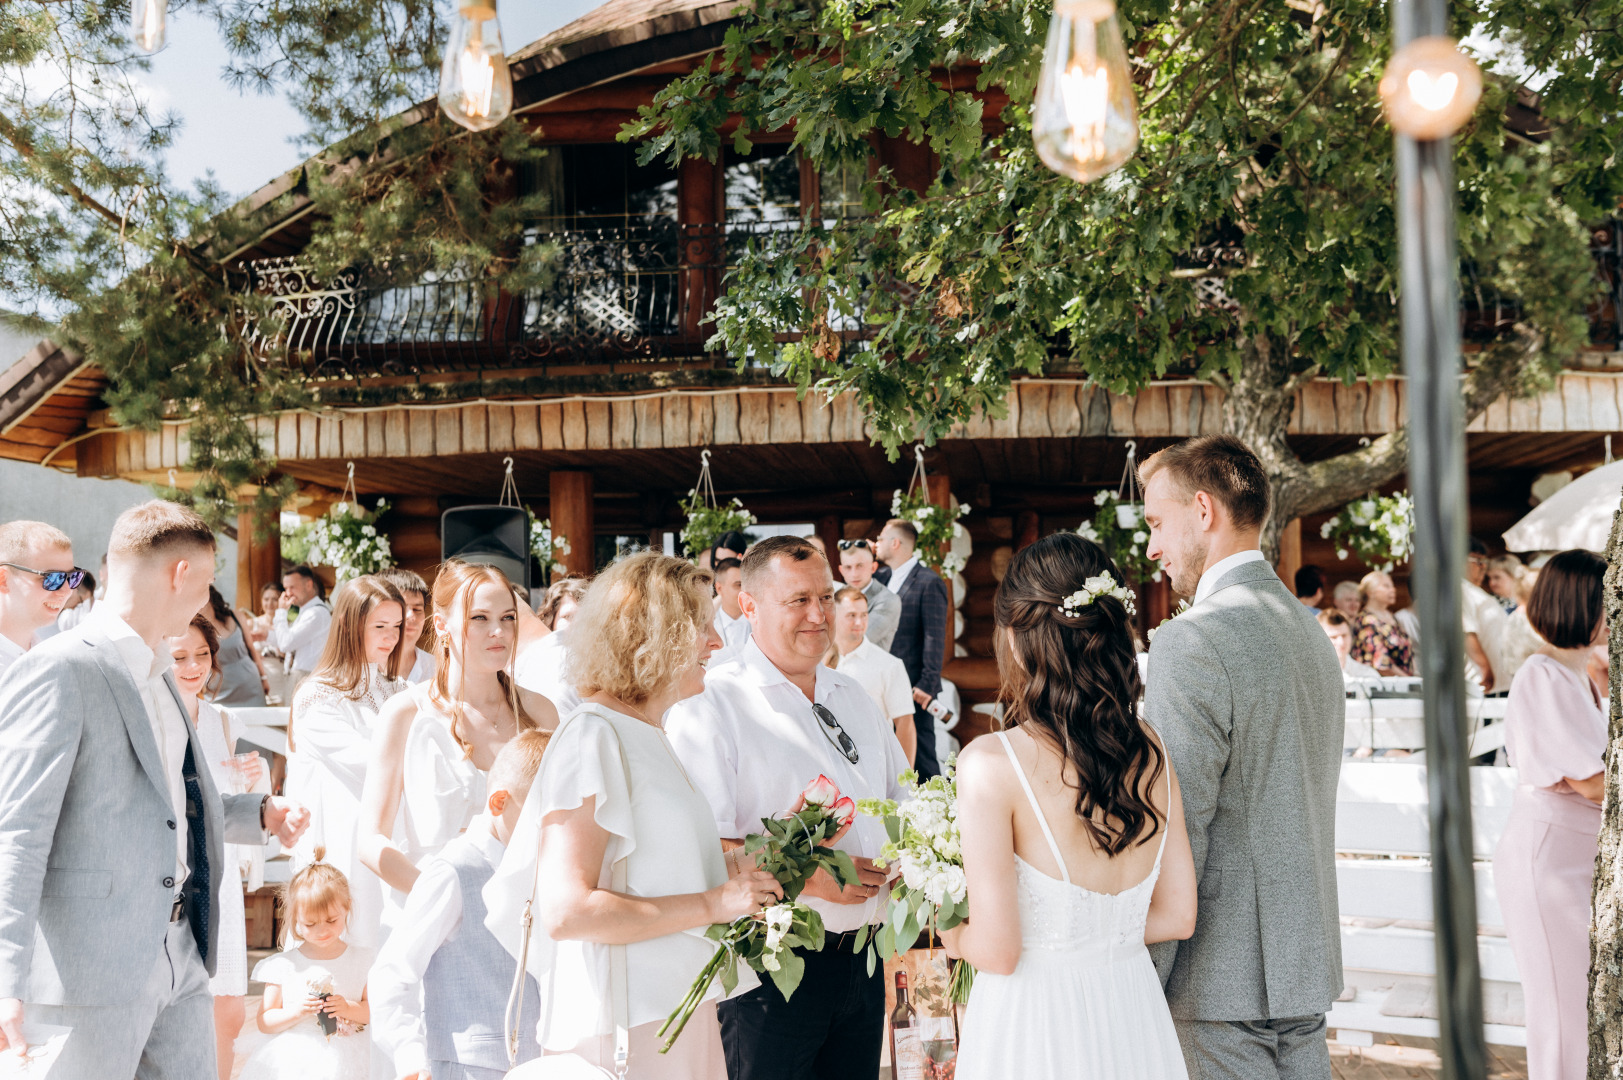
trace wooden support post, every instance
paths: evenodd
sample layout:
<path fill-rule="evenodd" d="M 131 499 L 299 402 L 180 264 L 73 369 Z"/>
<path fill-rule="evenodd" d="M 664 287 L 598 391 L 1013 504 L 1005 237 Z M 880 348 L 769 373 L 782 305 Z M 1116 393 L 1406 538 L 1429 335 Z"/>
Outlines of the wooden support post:
<path fill-rule="evenodd" d="M 710 313 L 718 296 L 722 255 L 722 235 L 723 167 L 720 161 L 708 161 L 701 158 L 687 158 L 678 169 L 678 220 L 682 244 L 679 254 L 680 276 L 680 319 L 683 336 L 695 342 L 703 341 L 709 331 L 701 322 Z"/>
<path fill-rule="evenodd" d="M 1014 530 L 1016 551 L 1022 550 L 1038 541 L 1040 530 L 1040 518 L 1037 512 L 1028 510 L 1018 514 L 1015 521 Z"/>
<path fill-rule="evenodd" d="M 1302 527 L 1301 518 L 1292 520 L 1281 533 L 1279 561 L 1276 568 L 1278 574 L 1286 586 L 1294 591 L 1295 573 L 1302 567 Z"/>
<path fill-rule="evenodd" d="M 839 542 L 844 536 L 842 519 L 836 515 L 824 515 L 817 520 L 816 533 L 825 545 L 828 560 L 832 570 L 837 571 L 839 560 Z M 836 571 L 835 578 L 837 588 L 842 580 Z"/>
<path fill-rule="evenodd" d="M 238 515 L 238 542 L 237 606 L 258 613 L 260 608 L 259 594 L 266 584 L 281 582 L 281 567 L 279 521 L 274 518 L 268 523 L 268 530 L 256 523 L 256 513 L 245 507 Z"/>
<path fill-rule="evenodd" d="M 569 546 L 569 552 L 560 558 L 569 575 L 589 576 L 595 572 L 595 545 L 594 482 L 591 472 L 555 470 L 550 473 L 550 502 L 549 513 L 554 536 L 563 538 Z"/>

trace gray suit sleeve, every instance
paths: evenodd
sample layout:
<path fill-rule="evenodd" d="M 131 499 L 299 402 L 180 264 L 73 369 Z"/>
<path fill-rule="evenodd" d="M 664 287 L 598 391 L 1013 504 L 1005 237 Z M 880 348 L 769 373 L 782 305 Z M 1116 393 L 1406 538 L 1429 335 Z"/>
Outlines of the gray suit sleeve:
<path fill-rule="evenodd" d="M 65 795 L 79 749 L 84 711 L 78 681 L 71 665 L 55 657 L 26 656 L 15 663 L 0 682 L 0 766 L 0 998 L 25 998 L 44 880 Z"/>
<path fill-rule="evenodd" d="M 875 597 L 879 602 L 870 604 L 869 624 L 866 637 L 881 649 L 889 651 L 896 635 L 901 615 L 901 601 L 887 588 L 883 588 Z"/>
<path fill-rule="evenodd" d="M 230 843 L 253 845 L 263 844 L 267 837 L 260 824 L 260 809 L 265 797 L 262 793 L 222 795 L 224 814 L 224 841 Z"/>
<path fill-rule="evenodd" d="M 1221 782 L 1229 763 L 1233 717 L 1232 691 L 1229 674 L 1218 655 L 1192 620 L 1174 619 L 1158 629 L 1150 652 L 1145 699 L 1145 717 L 1161 735 L 1176 771 L 1198 884 L 1205 874 L 1210 825 L 1215 815 Z M 1151 949 L 1164 983 L 1169 974 L 1178 943 L 1169 941 Z"/>

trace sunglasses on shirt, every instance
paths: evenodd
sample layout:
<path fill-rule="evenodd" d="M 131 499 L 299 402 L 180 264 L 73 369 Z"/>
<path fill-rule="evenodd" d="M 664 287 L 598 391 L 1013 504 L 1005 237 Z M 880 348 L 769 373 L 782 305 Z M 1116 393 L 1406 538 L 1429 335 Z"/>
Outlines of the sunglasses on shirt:
<path fill-rule="evenodd" d="M 65 586 L 70 589 L 78 588 L 87 572 L 77 568 L 70 571 L 43 571 L 9 562 L 0 562 L 1 566 L 35 575 L 41 578 L 42 587 L 48 592 L 56 592 Z"/>
<path fill-rule="evenodd" d="M 839 721 L 827 707 L 814 703 L 812 707 L 813 712 L 820 723 L 820 729 L 831 744 L 845 756 L 848 761 L 855 765 L 859 760 L 860 755 L 854 742 L 844 730 Z"/>

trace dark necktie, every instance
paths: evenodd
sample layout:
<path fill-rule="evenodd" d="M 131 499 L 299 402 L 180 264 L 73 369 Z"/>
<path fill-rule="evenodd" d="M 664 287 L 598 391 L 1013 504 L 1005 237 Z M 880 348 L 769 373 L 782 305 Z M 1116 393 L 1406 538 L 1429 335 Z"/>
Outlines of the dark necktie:
<path fill-rule="evenodd" d="M 185 896 L 187 917 L 203 963 L 207 967 L 209 957 L 208 928 L 213 898 L 211 871 L 208 856 L 202 787 L 198 776 L 191 743 L 188 739 L 183 771 L 188 829 L 189 863 L 190 870 L 185 889 Z"/>

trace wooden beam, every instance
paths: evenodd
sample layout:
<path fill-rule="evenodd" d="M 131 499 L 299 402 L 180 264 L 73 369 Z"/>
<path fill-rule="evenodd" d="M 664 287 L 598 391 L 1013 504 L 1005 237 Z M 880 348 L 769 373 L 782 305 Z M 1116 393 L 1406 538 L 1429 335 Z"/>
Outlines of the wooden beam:
<path fill-rule="evenodd" d="M 592 473 L 583 471 L 553 470 L 549 476 L 550 495 L 549 510 L 554 536 L 563 538 L 569 546 L 570 551 L 561 558 L 568 575 L 591 576 L 595 571 L 595 545 L 594 482 Z"/>
<path fill-rule="evenodd" d="M 258 614 L 260 608 L 259 595 L 266 584 L 281 582 L 281 564 L 279 520 L 272 516 L 268 522 L 257 521 L 258 515 L 246 508 L 239 514 L 237 530 L 238 560 L 237 587 L 237 606 Z"/>

